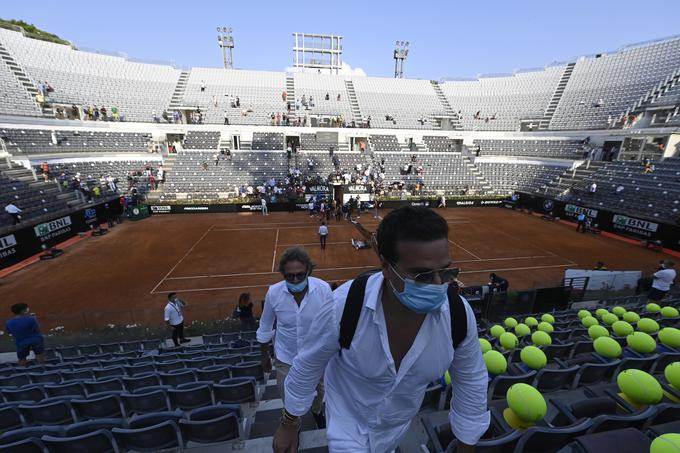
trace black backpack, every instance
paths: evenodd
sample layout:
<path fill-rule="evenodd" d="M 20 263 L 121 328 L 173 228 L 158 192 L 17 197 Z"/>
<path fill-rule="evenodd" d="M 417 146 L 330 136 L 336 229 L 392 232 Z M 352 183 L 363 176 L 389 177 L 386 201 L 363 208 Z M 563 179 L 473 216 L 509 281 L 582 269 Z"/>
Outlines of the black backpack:
<path fill-rule="evenodd" d="M 340 336 L 339 340 L 341 348 L 340 352 L 344 349 L 349 349 L 357 327 L 360 315 L 362 311 L 365 292 L 367 282 L 370 276 L 378 271 L 373 271 L 362 274 L 352 282 L 346 300 L 340 325 Z M 451 315 L 451 325 L 453 345 L 454 349 L 464 340 L 467 335 L 467 313 L 462 299 L 454 287 L 449 286 L 448 293 L 449 308 Z"/>

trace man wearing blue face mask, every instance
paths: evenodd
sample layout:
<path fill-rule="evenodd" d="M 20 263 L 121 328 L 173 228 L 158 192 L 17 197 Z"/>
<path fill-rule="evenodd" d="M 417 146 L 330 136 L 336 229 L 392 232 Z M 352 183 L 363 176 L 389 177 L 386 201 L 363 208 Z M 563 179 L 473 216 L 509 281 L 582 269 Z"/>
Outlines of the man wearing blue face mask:
<path fill-rule="evenodd" d="M 257 339 L 261 346 L 263 370 L 269 372 L 272 368 L 268 342 L 275 336 L 274 348 L 277 383 L 281 397 L 284 398 L 284 382 L 295 357 L 306 342 L 316 340 L 309 336 L 314 318 L 326 306 L 334 306 L 333 295 L 329 285 L 325 281 L 309 276 L 314 268 L 309 256 L 305 250 L 299 247 L 293 247 L 285 251 L 280 257 L 279 270 L 285 279 L 269 287 L 265 299 L 263 311 L 257 332 Z M 311 406 L 312 414 L 319 428 L 325 428 L 325 417 L 323 411 L 323 378 L 319 376 L 314 387 L 317 394 Z M 276 319 L 276 329 L 273 328 Z"/>
<path fill-rule="evenodd" d="M 296 452 L 300 417 L 310 408 L 317 380 L 325 374 L 327 433 L 330 453 L 383 453 L 395 450 L 421 405 L 428 384 L 438 380 L 448 369 L 454 390 L 451 404 L 450 421 L 459 452 L 472 452 L 476 443 L 488 428 L 490 417 L 487 408 L 487 372 L 481 353 L 474 314 L 468 303 L 448 288 L 459 272 L 452 264 L 448 239 L 448 223 L 431 209 L 420 207 L 405 207 L 390 212 L 381 222 L 376 236 L 382 271 L 344 284 L 334 292 L 335 306 L 327 305 L 318 313 L 309 335 L 316 339 L 299 350 L 285 382 L 285 401 L 280 425 L 273 439 L 275 453 Z"/>

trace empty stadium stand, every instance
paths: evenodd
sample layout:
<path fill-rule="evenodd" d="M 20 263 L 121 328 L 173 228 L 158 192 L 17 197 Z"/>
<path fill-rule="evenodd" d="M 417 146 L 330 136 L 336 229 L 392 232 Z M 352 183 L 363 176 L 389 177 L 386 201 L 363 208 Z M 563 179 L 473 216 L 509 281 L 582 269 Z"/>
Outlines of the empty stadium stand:
<path fill-rule="evenodd" d="M 0 132 L 0 136 L 12 154 L 92 153 L 105 152 L 148 152 L 151 134 L 136 133 L 68 130 L 57 129 L 53 130 L 43 129 L 16 129 L 2 128 Z"/>

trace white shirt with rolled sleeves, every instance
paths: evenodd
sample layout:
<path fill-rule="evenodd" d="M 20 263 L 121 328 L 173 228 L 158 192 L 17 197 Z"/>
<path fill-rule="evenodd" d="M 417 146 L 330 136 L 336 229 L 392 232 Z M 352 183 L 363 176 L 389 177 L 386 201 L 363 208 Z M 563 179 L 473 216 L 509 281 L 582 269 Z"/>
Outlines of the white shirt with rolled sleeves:
<path fill-rule="evenodd" d="M 326 306 L 333 306 L 333 294 L 327 282 L 313 277 L 308 277 L 308 290 L 299 306 L 283 281 L 270 286 L 265 298 L 265 303 L 256 336 L 258 343 L 267 343 L 275 336 L 274 349 L 276 358 L 280 361 L 290 365 L 297 354 L 302 343 L 306 338 L 318 313 Z M 276 329 L 272 328 L 276 319 Z M 320 375 L 316 382 L 320 382 Z"/>
<path fill-rule="evenodd" d="M 179 302 L 176 303 L 168 302 L 164 310 L 164 320 L 173 326 L 177 325 L 183 322 L 182 308 L 182 304 Z"/>
<path fill-rule="evenodd" d="M 653 278 L 654 276 L 652 287 L 661 291 L 669 291 L 672 284 L 676 276 L 676 271 L 671 268 L 666 268 L 668 269 L 663 269 L 653 274 Z"/>
<path fill-rule="evenodd" d="M 299 350 L 285 383 L 285 409 L 293 415 L 304 415 L 309 409 L 314 398 L 316 385 L 325 369 L 325 388 L 328 442 L 330 452 L 386 452 L 395 449 L 419 409 L 428 384 L 439 379 L 448 369 L 454 389 L 449 417 L 455 437 L 466 444 L 476 444 L 489 426 L 490 417 L 487 407 L 487 371 L 481 353 L 474 314 L 468 303 L 464 301 L 467 314 L 468 334 L 454 351 L 451 332 L 451 323 L 448 303 L 426 316 L 411 348 L 403 359 L 397 373 L 390 350 L 381 299 L 383 276 L 378 273 L 370 277 L 367 284 L 362 312 L 350 348 L 340 353 L 339 338 L 340 322 L 351 281 L 334 290 L 335 305 L 324 306 L 315 320 L 306 342 Z"/>

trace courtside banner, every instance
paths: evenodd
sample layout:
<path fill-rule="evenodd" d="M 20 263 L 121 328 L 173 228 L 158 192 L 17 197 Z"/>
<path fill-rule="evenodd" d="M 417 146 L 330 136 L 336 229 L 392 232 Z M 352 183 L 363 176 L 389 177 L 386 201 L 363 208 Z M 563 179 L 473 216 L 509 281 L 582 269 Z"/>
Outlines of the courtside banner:
<path fill-rule="evenodd" d="M 119 214 L 121 210 L 120 205 L 116 199 L 108 202 L 90 206 L 79 211 L 74 212 L 68 215 L 62 215 L 49 220 L 20 229 L 0 236 L 0 269 L 13 265 L 42 251 L 44 247 L 52 247 L 74 236 L 80 232 L 88 231 L 99 223 L 103 223 Z"/>
<path fill-rule="evenodd" d="M 545 213 L 552 213 L 553 216 L 573 220 L 578 214 L 583 213 L 590 218 L 592 222 L 598 229 L 628 237 L 641 240 L 661 241 L 663 247 L 680 251 L 680 226 L 661 222 L 644 219 L 640 217 L 606 210 L 601 208 L 595 209 L 576 205 L 532 194 L 523 194 L 520 199 L 519 206 L 532 209 L 536 212 Z"/>

